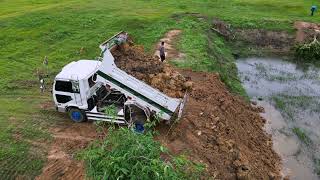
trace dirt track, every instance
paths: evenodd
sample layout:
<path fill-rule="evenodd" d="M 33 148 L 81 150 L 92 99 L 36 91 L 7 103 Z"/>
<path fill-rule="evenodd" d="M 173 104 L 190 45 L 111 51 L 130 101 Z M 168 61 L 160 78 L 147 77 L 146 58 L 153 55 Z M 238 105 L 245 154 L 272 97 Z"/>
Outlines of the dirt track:
<path fill-rule="evenodd" d="M 83 162 L 76 160 L 75 156 L 77 151 L 84 148 L 92 141 L 98 137 L 95 126 L 91 123 L 75 123 L 66 120 L 66 122 L 62 124 L 58 125 L 54 128 L 50 129 L 54 139 L 50 146 L 47 158 L 47 162 L 45 166 L 42 171 L 41 175 L 35 178 L 39 180 L 56 179 L 85 179 L 85 174 Z"/>

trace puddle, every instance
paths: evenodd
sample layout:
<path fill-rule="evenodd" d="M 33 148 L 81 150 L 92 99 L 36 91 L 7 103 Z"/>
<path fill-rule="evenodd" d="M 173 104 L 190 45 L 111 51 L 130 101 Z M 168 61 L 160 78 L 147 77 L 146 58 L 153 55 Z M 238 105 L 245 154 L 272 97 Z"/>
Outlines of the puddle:
<path fill-rule="evenodd" d="M 282 172 L 284 176 L 288 176 L 292 179 L 320 179 L 317 173 L 320 173 L 320 69 L 313 67 L 300 67 L 293 63 L 277 59 L 255 58 L 237 59 L 237 65 L 242 83 L 251 99 L 257 101 L 258 105 L 265 108 L 265 113 L 260 114 L 267 119 L 266 131 L 272 135 L 275 151 L 281 156 L 283 164 L 283 168 Z"/>

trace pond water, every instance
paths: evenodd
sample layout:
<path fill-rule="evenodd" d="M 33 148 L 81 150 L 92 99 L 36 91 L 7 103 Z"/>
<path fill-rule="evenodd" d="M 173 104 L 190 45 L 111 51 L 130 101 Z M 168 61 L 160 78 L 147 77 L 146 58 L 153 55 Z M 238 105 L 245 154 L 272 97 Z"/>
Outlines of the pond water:
<path fill-rule="evenodd" d="M 238 59 L 236 63 L 239 72 L 239 76 L 250 98 L 265 109 L 265 113 L 260 114 L 267 119 L 266 131 L 272 135 L 275 151 L 281 156 L 283 165 L 282 172 L 284 176 L 288 176 L 292 179 L 320 179 L 320 86 L 320 69 L 312 66 L 306 67 L 301 67 L 293 63 L 279 59 L 261 58 L 248 58 L 244 59 Z"/>

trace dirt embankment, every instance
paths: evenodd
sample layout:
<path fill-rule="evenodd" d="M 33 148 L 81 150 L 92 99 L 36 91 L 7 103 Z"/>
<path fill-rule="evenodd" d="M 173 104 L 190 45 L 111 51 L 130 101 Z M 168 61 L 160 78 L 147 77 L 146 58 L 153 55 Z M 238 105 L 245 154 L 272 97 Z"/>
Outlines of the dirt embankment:
<path fill-rule="evenodd" d="M 245 56 L 250 55 L 261 55 L 265 54 L 278 55 L 287 55 L 291 53 L 292 48 L 295 44 L 295 37 L 286 31 L 279 31 L 260 29 L 249 29 L 235 28 L 230 24 L 216 18 L 212 23 L 212 30 L 216 32 L 225 38 L 230 44 L 233 48 L 235 54 L 241 56 L 243 53 Z M 245 50 L 247 52 L 241 52 Z"/>
<path fill-rule="evenodd" d="M 269 54 L 273 56 L 276 55 L 284 56 L 292 54 L 293 49 L 296 44 L 306 43 L 310 43 L 315 37 L 320 38 L 320 24 L 299 21 L 295 22 L 293 26 L 296 30 L 295 35 L 288 32 L 284 30 L 281 31 L 260 29 L 248 29 L 234 28 L 229 24 L 216 18 L 212 22 L 212 30 L 216 32 L 227 40 L 234 49 L 236 55 L 247 54 L 242 52 L 244 47 L 247 48 L 246 51 L 250 51 L 255 50 L 251 53 L 247 53 L 250 55 L 260 55 Z"/>
<path fill-rule="evenodd" d="M 181 72 L 184 76 L 189 77 L 195 83 L 185 110 L 185 114 L 181 120 L 174 125 L 173 129 L 168 133 L 168 128 L 161 129 L 162 135 L 158 137 L 174 154 L 186 153 L 193 159 L 197 160 L 206 164 L 209 175 L 218 177 L 220 179 L 268 179 L 279 178 L 280 170 L 280 158 L 272 148 L 272 141 L 269 135 L 267 135 L 263 129 L 265 121 L 259 114 L 260 109 L 254 108 L 240 98 L 236 97 L 229 93 L 217 74 L 211 73 L 202 73 L 183 70 Z"/>
<path fill-rule="evenodd" d="M 294 26 L 297 31 L 296 34 L 296 42 L 301 43 L 307 42 L 311 42 L 314 38 L 315 37 L 320 38 L 320 24 L 311 23 L 298 21 L 296 22 L 295 22 Z"/>

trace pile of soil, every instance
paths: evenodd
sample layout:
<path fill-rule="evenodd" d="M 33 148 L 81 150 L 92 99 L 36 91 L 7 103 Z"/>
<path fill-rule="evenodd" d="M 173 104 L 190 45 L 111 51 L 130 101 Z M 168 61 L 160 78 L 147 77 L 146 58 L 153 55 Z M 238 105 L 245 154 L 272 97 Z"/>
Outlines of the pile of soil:
<path fill-rule="evenodd" d="M 226 89 L 225 85 L 221 82 L 218 74 L 212 73 L 193 72 L 188 70 L 185 70 L 180 72 L 186 77 L 190 77 L 194 84 L 193 90 L 190 94 L 188 102 L 186 105 L 185 113 L 180 121 L 176 123 L 170 128 L 161 126 L 159 127 L 160 135 L 156 138 L 169 148 L 175 154 L 186 153 L 191 159 L 206 164 L 210 177 L 216 177 L 219 179 L 280 179 L 280 158 L 272 148 L 272 141 L 271 136 L 266 134 L 263 128 L 266 121 L 259 115 L 261 108 L 254 107 L 249 104 L 239 97 L 234 96 Z"/>
<path fill-rule="evenodd" d="M 320 24 L 305 22 L 298 21 L 294 23 L 294 26 L 297 31 L 296 34 L 296 41 L 299 43 L 310 42 L 314 39 L 315 35 L 319 40 L 320 36 Z"/>
<path fill-rule="evenodd" d="M 115 63 L 117 67 L 123 70 L 129 74 L 157 89 L 171 97 L 181 98 L 185 95 L 186 90 L 191 89 L 192 83 L 187 81 L 182 75 L 166 63 L 161 62 L 158 57 L 153 56 L 144 52 L 144 48 L 141 46 L 130 46 L 126 44 L 121 48 L 113 49 L 112 53 L 115 59 Z"/>

